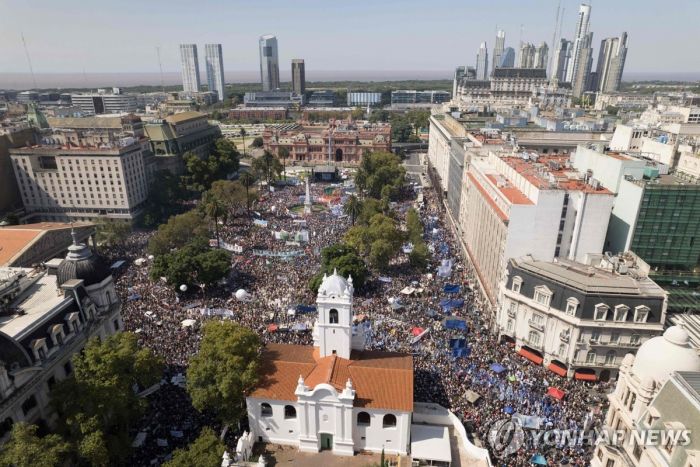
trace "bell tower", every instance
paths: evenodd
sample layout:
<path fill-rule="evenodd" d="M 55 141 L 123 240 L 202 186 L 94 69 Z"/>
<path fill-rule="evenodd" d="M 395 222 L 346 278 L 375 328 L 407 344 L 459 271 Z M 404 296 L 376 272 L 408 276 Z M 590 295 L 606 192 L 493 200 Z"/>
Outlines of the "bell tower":
<path fill-rule="evenodd" d="M 330 277 L 325 275 L 318 291 L 317 300 L 318 317 L 314 329 L 314 346 L 319 348 L 320 357 L 336 355 L 349 360 L 351 351 L 352 329 L 352 322 L 353 316 L 352 305 L 354 290 L 352 279 L 350 275 L 346 280 L 335 271 Z"/>

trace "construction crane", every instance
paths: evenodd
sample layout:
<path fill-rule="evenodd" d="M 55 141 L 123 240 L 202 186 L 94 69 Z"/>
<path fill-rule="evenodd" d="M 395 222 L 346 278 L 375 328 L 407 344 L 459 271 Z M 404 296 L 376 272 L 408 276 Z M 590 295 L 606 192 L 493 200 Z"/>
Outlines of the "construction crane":
<path fill-rule="evenodd" d="M 38 89 L 38 87 L 35 76 L 30 56 L 23 33 L 21 33 L 21 37 L 28 64 L 31 76 L 33 81 L 34 89 Z"/>

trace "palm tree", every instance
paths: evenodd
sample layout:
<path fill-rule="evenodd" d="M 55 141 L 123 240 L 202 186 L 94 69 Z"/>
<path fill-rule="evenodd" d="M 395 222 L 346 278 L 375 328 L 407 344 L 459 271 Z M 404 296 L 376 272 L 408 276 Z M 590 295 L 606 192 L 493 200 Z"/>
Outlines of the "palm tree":
<path fill-rule="evenodd" d="M 202 199 L 205 215 L 209 218 L 214 220 L 217 243 L 218 248 L 220 245 L 220 240 L 218 223 L 218 219 L 226 214 L 226 207 L 222 201 L 217 197 L 206 191 Z"/>
<path fill-rule="evenodd" d="M 240 135 L 243 139 L 243 156 L 246 157 L 246 152 L 245 137 L 247 134 L 246 130 L 243 128 L 241 128 L 239 133 Z"/>
<path fill-rule="evenodd" d="M 350 216 L 351 218 L 352 225 L 354 225 L 357 218 L 360 214 L 362 210 L 362 203 L 355 195 L 351 195 L 347 200 L 344 206 L 343 205 L 343 210 L 345 214 Z"/>
<path fill-rule="evenodd" d="M 250 172 L 246 171 L 240 175 L 239 182 L 245 187 L 246 191 L 246 204 L 247 208 L 248 216 L 250 216 L 250 202 L 249 189 L 255 184 L 255 178 Z"/>

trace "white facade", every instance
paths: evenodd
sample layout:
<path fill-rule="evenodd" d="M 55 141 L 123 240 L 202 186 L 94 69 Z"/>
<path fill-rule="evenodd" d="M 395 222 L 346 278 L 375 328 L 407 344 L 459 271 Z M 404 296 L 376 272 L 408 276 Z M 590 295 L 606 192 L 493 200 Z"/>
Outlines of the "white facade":
<path fill-rule="evenodd" d="M 690 346 L 688 332 L 679 326 L 672 326 L 665 331 L 663 335 L 653 338 L 640 347 L 636 355 L 627 354 L 620 369 L 620 375 L 614 391 L 607 396 L 610 404 L 605 421 L 605 430 L 620 430 L 628 433 L 651 428 L 659 418 L 659 411 L 653 406 L 663 387 L 683 372 L 689 376 L 700 371 L 700 360 L 696 350 Z M 672 462 L 670 454 L 679 448 L 673 445 L 659 446 L 657 442 L 646 446 L 635 441 L 612 447 L 605 443 L 598 444 L 590 464 L 594 467 L 602 467 L 624 465 L 632 467 L 664 467 L 674 465 L 690 467 L 698 457 L 689 457 L 684 463 Z M 662 426 L 654 428 L 667 429 L 671 428 L 684 429 L 677 426 Z M 692 397 L 687 390 L 680 393 L 687 397 Z M 690 434 L 691 441 L 695 438 L 694 432 Z M 676 400 L 679 407 L 683 401 Z"/>
<path fill-rule="evenodd" d="M 487 80 L 489 75 L 488 74 L 489 69 L 488 54 L 487 46 L 486 42 L 482 42 L 479 49 L 477 56 L 476 63 L 476 80 Z"/>
<path fill-rule="evenodd" d="M 208 87 L 209 91 L 216 91 L 219 101 L 223 101 L 226 97 L 225 92 L 225 83 L 223 63 L 222 52 L 222 48 L 221 44 L 205 44 L 205 56 L 207 77 Z"/>
<path fill-rule="evenodd" d="M 572 48 L 571 59 L 567 71 L 565 81 L 572 82 L 576 76 L 578 71 L 580 60 L 580 50 L 582 47 L 582 43 L 588 34 L 591 9 L 591 6 L 586 4 L 580 4 L 576 28 Z"/>
<path fill-rule="evenodd" d="M 12 150 L 11 158 L 17 183 L 27 212 L 46 221 L 59 220 L 93 220 L 97 218 L 130 221 L 137 217 L 148 195 L 148 177 L 144 157 L 147 147 L 133 142 L 128 146 L 109 149 L 97 148 L 76 148 L 64 149 L 53 146 Z"/>
<path fill-rule="evenodd" d="M 137 97 L 132 94 L 87 93 L 89 94 L 71 94 L 71 101 L 73 105 L 79 107 L 81 113 L 85 115 L 112 114 L 132 113 L 137 111 Z"/>
<path fill-rule="evenodd" d="M 504 52 L 505 46 L 505 31 L 501 30 L 498 30 L 493 51 L 493 58 L 492 69 L 494 69 L 501 66 L 502 58 Z"/>
<path fill-rule="evenodd" d="M 626 124 L 618 124 L 616 127 L 610 142 L 610 149 L 614 151 L 640 151 L 643 139 L 643 138 L 649 134 L 649 130 L 646 127 Z"/>
<path fill-rule="evenodd" d="M 347 106 L 356 106 L 377 105 L 381 104 L 381 93 L 377 92 L 347 92 Z"/>
<path fill-rule="evenodd" d="M 198 61 L 197 48 L 196 44 L 181 44 L 180 47 L 181 67 L 181 71 L 183 87 L 183 92 L 195 93 L 200 91 L 200 78 Z"/>
<path fill-rule="evenodd" d="M 250 429 L 257 441 L 297 446 L 300 451 L 311 452 L 330 450 L 337 455 L 351 456 L 360 451 L 384 452 L 390 454 L 407 454 L 409 450 L 412 411 L 361 406 L 356 399 L 357 392 L 351 377 L 353 373 L 352 366 L 356 361 L 350 358 L 352 350 L 363 348 L 364 339 L 361 330 L 352 325 L 352 300 L 354 291 L 351 278 L 345 279 L 336 273 L 324 277 L 317 296 L 318 319 L 314 326 L 314 357 L 316 364 L 306 377 L 299 375 L 294 393 L 285 400 L 264 397 L 256 390 L 246 401 Z M 340 387 L 333 379 L 337 371 L 349 376 Z M 382 388 L 386 390 L 386 382 L 376 381 Z M 319 373 L 323 373 L 321 381 L 313 384 L 309 381 L 318 381 Z M 411 386 L 408 390 L 412 395 L 412 360 L 411 364 Z M 376 384 L 364 380 L 362 384 Z M 280 346 L 279 351 L 283 352 L 286 347 Z"/>

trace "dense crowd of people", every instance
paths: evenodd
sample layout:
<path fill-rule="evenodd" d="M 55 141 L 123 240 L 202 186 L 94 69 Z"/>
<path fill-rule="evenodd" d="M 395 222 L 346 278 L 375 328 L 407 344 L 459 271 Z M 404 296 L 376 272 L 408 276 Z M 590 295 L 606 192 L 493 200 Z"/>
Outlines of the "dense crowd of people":
<path fill-rule="evenodd" d="M 254 216 L 241 215 L 220 226 L 221 246 L 234 250 L 231 275 L 220 286 L 182 291 L 178 286 L 149 278 L 148 233 L 133 233 L 123 247 L 109 249 L 111 258 L 126 260 L 129 266 L 116 278 L 126 330 L 137 333 L 141 344 L 154 350 L 169 365 L 160 390 L 148 397 L 152 403 L 138 431 L 145 434 L 135 448 L 133 465 L 149 465 L 163 461 L 173 449 L 190 443 L 205 425 L 221 431 L 212 414 L 201 414 L 193 409 L 182 383 L 189 358 L 198 351 L 201 322 L 210 319 L 231 319 L 258 332 L 263 341 L 312 345 L 311 330 L 316 314 L 307 312 L 316 300 L 307 284 L 319 269 L 321 248 L 339 242 L 351 221 L 340 210 L 320 201 L 341 204 L 346 187 L 312 184 L 315 211 L 308 216 L 303 213 L 304 187 L 300 184 L 262 195 L 256 204 Z M 425 228 L 425 239 L 433 256 L 429 268 L 423 272 L 409 266 L 406 252 L 393 260 L 388 272 L 373 275 L 364 290 L 356 291 L 354 313 L 369 324 L 368 348 L 412 353 L 414 357 L 414 399 L 418 401 L 438 403 L 452 410 L 463 422 L 471 434 L 486 447 L 491 424 L 515 413 L 540 419 L 543 427 L 584 430 L 602 422 L 602 385 L 570 381 L 524 359 L 490 333 L 489 304 L 476 288 L 472 269 L 460 257 L 458 245 L 445 223 L 445 215 L 433 191 L 424 189 L 420 206 L 409 196 L 395 207 L 400 218 L 412 204 L 417 207 Z M 497 465 L 530 465 L 532 455 L 543 454 L 549 465 L 586 465 L 593 449 L 586 447 L 545 447 L 526 442 L 516 453 L 505 459 L 493 458 Z M 226 442 L 233 449 L 242 427 L 230 427 Z M 545 394 L 551 385 L 565 392 L 564 400 L 557 400 Z M 445 320 L 464 321 L 464 325 L 449 330 L 445 325 Z M 451 345 L 459 340 L 464 351 L 456 357 Z M 478 400 L 468 400 L 467 389 L 479 394 Z M 457 292 L 445 293 L 445 285 L 457 286 Z M 490 368 L 495 362 L 504 368 L 497 373 Z M 444 298 L 455 299 L 449 307 L 444 307 Z"/>

